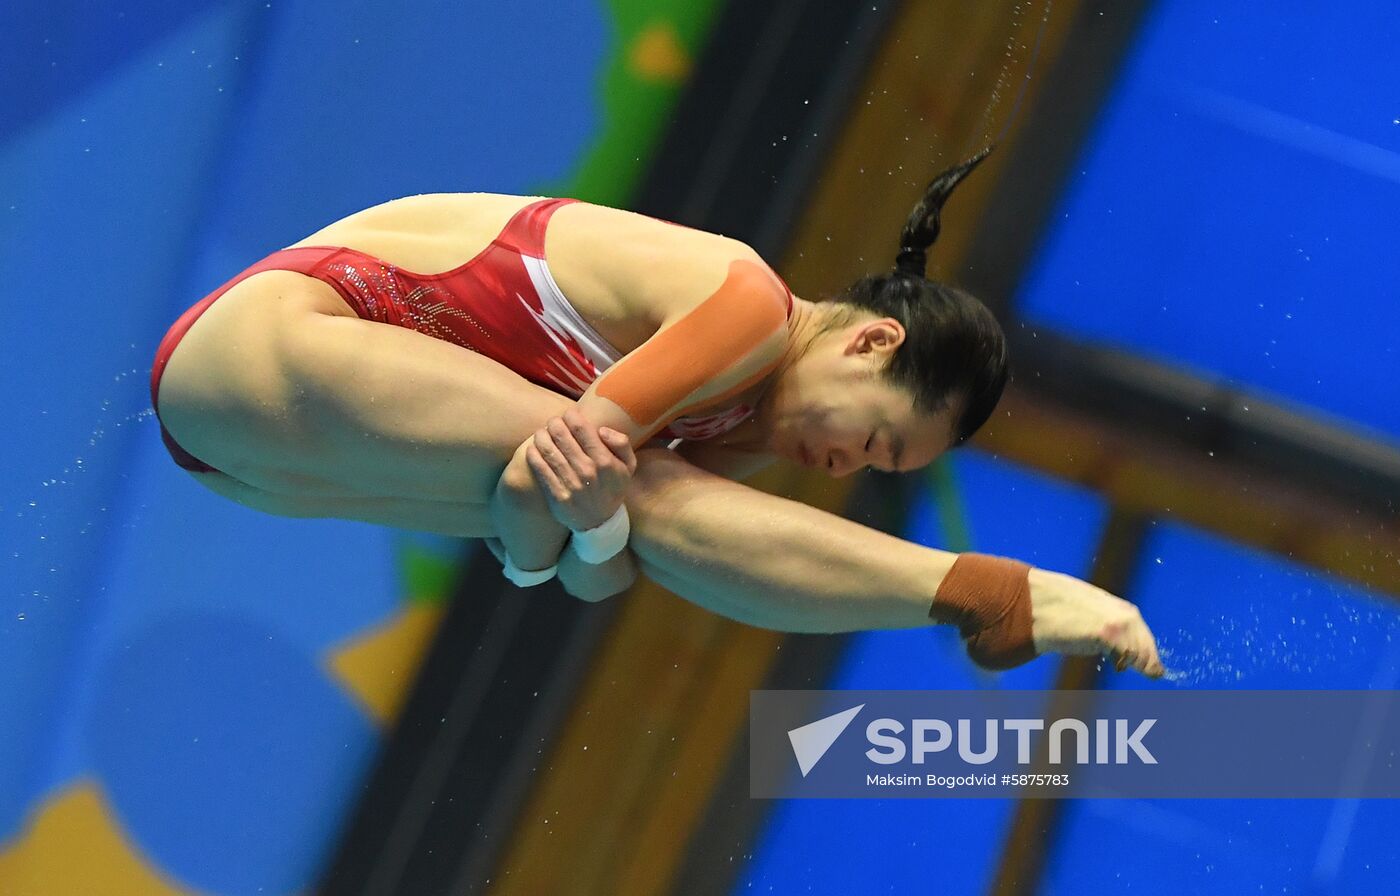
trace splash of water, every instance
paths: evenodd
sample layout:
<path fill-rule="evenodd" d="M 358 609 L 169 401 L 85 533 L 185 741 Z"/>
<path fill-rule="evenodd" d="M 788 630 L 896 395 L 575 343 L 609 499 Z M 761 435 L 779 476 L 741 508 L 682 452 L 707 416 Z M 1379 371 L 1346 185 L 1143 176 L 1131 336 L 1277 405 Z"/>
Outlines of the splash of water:
<path fill-rule="evenodd" d="M 129 427 L 142 425 L 154 417 L 154 410 L 148 406 L 124 413 L 114 419 L 113 398 L 103 398 L 92 428 L 70 461 L 60 469 L 39 480 L 30 496 L 20 498 L 13 516 L 31 521 L 33 540 L 28 548 L 16 544 L 4 556 L 6 566 L 17 567 L 20 560 L 30 560 L 33 569 L 47 571 L 42 575 L 57 576 L 64 568 L 63 561 L 55 555 L 58 550 L 71 551 L 72 539 L 88 536 L 98 528 L 108 510 L 105 504 L 96 505 L 94 514 L 85 518 L 73 531 L 58 532 L 51 528 L 45 507 L 59 500 L 58 492 L 75 486 L 79 478 L 90 471 L 88 459 L 101 450 L 108 436 Z M 30 618 L 33 610 L 50 599 L 49 591 L 41 586 L 16 596 L 30 605 L 13 607 L 14 619 L 20 623 Z M 119 385 L 132 377 L 143 377 L 147 372 L 139 368 L 131 368 L 114 373 L 112 382 Z M 20 581 L 16 570 L 14 574 L 4 577 L 11 581 Z"/>
<path fill-rule="evenodd" d="M 1368 675 L 1377 667 L 1376 643 L 1394 644 L 1400 636 L 1400 616 L 1392 607 L 1355 601 L 1345 594 L 1334 593 L 1334 605 L 1319 608 L 1310 598 L 1315 589 L 1308 587 L 1282 597 L 1280 603 L 1253 603 L 1240 613 L 1203 616 L 1194 626 L 1158 633 L 1160 655 L 1168 670 L 1164 679 L 1185 687 L 1219 687 L 1248 686 L 1266 679 L 1269 686 L 1308 683 L 1317 676 L 1337 670 L 1358 669 Z M 1351 686 L 1364 687 L 1369 682 L 1361 676 Z"/>
<path fill-rule="evenodd" d="M 1045 0 L 1034 41 L 1029 45 L 1021 38 L 1031 3 L 1018 1 L 1013 7 L 1009 32 L 1003 55 L 1004 60 L 992 89 L 989 104 L 983 109 L 981 124 L 977 131 L 976 143 L 965 148 L 960 156 L 965 159 L 982 146 L 1000 143 L 1018 117 L 1020 109 L 1034 72 L 1052 11 L 1052 0 Z M 1010 109 L 993 137 L 991 130 L 994 114 L 1002 104 L 1003 99 L 1011 90 L 1014 79 L 1012 69 L 1017 61 L 1018 53 L 1027 53 L 1024 71 Z"/>

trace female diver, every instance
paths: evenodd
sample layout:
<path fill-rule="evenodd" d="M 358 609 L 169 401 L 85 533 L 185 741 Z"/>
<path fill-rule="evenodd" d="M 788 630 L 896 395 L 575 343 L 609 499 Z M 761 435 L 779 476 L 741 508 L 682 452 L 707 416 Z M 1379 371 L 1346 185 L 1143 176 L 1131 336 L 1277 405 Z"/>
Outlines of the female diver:
<path fill-rule="evenodd" d="M 391 201 L 351 215 L 248 268 L 181 316 L 162 340 L 152 371 L 152 397 L 171 456 L 207 488 L 250 507 L 283 516 L 344 518 L 486 540 L 512 580 L 524 586 L 558 576 L 568 593 L 593 601 L 620 592 L 641 572 L 688 600 L 734 619 L 777 630 L 824 632 L 956 623 L 975 662 L 990 668 L 1011 668 L 1043 652 L 1105 653 L 1151 677 L 1163 672 L 1153 637 L 1133 605 L 1070 576 L 983 554 L 955 554 L 920 546 L 737 483 L 779 457 L 841 477 L 864 466 L 912 471 L 968 439 L 993 412 L 1008 376 L 1004 334 L 989 310 L 972 295 L 924 277 L 926 251 L 938 235 L 941 206 L 955 185 L 985 156 L 987 151 L 935 178 L 905 224 L 895 270 L 859 280 L 833 301 L 796 298 L 759 255 L 742 242 L 637 214 L 579 201 L 489 194 L 428 194 Z"/>

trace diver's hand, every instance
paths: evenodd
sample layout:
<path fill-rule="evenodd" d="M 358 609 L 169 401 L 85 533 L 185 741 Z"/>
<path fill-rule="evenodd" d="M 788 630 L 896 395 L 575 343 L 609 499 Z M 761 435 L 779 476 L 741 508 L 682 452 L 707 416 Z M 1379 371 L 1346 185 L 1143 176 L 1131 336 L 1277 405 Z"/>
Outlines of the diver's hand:
<path fill-rule="evenodd" d="M 1136 606 L 1091 584 L 1062 573 L 1032 568 L 1029 573 L 1032 614 L 1032 634 L 1038 653 L 1055 652 L 1066 654 L 1107 654 L 1120 672 L 1130 667 L 1151 678 L 1159 678 L 1165 673 L 1154 638 Z"/>
<path fill-rule="evenodd" d="M 576 408 L 571 408 L 561 417 L 551 418 L 534 436 L 526 451 L 527 461 L 548 500 L 552 514 L 562 524 L 575 532 L 592 529 L 608 521 L 621 505 L 637 465 L 635 454 L 626 435 L 606 427 L 596 427 Z"/>

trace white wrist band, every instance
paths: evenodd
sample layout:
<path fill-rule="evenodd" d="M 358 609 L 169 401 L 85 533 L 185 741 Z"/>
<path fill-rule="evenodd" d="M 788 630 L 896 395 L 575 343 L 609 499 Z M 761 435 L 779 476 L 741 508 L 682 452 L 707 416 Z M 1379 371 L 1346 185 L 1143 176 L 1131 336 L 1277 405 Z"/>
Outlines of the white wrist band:
<path fill-rule="evenodd" d="M 630 533 L 630 522 L 626 506 L 621 504 L 617 511 L 604 523 L 594 528 L 582 531 L 573 531 L 571 542 L 580 559 L 587 563 L 595 565 L 600 564 L 614 556 L 626 547 Z"/>
<path fill-rule="evenodd" d="M 507 554 L 504 559 L 502 572 L 504 577 L 520 588 L 530 587 L 541 584 L 553 578 L 557 572 L 557 564 L 538 570 L 524 570 L 518 567 Z"/>

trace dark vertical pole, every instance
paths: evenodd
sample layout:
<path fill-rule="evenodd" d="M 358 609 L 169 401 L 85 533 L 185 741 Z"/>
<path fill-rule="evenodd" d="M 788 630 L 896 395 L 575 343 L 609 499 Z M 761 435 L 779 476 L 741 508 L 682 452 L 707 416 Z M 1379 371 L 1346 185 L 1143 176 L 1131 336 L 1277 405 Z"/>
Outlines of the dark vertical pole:
<path fill-rule="evenodd" d="M 702 822 L 687 849 L 684 865 L 677 878 L 685 884 L 676 890 L 677 896 L 724 896 L 732 892 L 746 865 L 739 859 L 751 852 L 774 803 L 749 798 L 748 734 L 745 727 L 729 757 L 722 777 L 714 788 Z M 785 638 L 780 656 L 762 686 L 767 689 L 820 689 L 826 687 L 837 662 L 850 643 L 851 635 L 790 635 Z M 848 518 L 886 533 L 898 535 L 905 531 L 917 491 L 918 476 L 872 473 L 861 478 L 845 512 Z"/>
<path fill-rule="evenodd" d="M 1032 896 L 1039 891 L 1047 858 L 1054 844 L 1063 815 L 1064 801 L 1054 799 L 1027 799 L 1017 803 L 995 878 L 989 892 L 995 896 Z M 1141 556 L 1149 524 L 1143 516 L 1115 508 L 1107 523 L 1097 551 L 1090 581 L 1113 594 L 1125 595 L 1130 592 L 1132 575 Z M 1063 662 L 1047 714 L 1075 706 L 1074 715 L 1090 711 L 1094 691 L 1100 683 L 1099 659 L 1094 657 L 1072 657 Z"/>
<path fill-rule="evenodd" d="M 463 862 L 492 848 L 504 835 L 500 818 L 518 792 L 533 752 L 523 745 L 540 739 L 562 716 L 591 645 L 615 609 L 610 603 L 588 604 L 571 599 L 554 583 L 523 592 L 506 583 L 489 553 L 475 541 L 466 558 L 448 610 L 406 702 L 318 892 L 361 896 L 445 892 Z"/>

